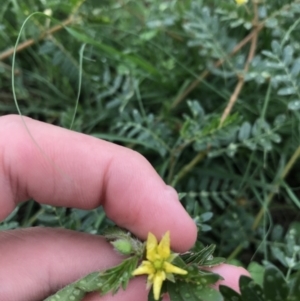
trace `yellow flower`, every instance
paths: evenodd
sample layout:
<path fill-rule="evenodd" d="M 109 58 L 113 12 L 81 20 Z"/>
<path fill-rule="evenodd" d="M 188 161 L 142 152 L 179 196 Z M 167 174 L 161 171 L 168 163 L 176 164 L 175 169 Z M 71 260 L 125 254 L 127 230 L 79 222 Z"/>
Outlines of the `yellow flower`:
<path fill-rule="evenodd" d="M 172 264 L 171 263 L 178 254 L 171 253 L 170 246 L 170 235 L 169 230 L 163 237 L 159 244 L 155 236 L 151 233 L 148 234 L 146 246 L 146 256 L 147 260 L 143 261 L 141 265 L 133 272 L 133 276 L 148 274 L 147 287 L 149 289 L 153 284 L 154 299 L 159 300 L 161 288 L 164 280 L 174 281 L 173 273 L 183 275 L 187 274 L 187 271 L 177 267 Z"/>
<path fill-rule="evenodd" d="M 247 3 L 249 1 L 247 0 L 235 0 L 237 5 L 242 5 Z"/>

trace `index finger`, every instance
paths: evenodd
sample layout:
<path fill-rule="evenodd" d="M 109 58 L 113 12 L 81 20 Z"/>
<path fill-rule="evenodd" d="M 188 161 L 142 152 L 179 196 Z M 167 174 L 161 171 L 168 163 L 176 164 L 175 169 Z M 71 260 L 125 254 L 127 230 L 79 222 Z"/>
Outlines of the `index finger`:
<path fill-rule="evenodd" d="M 136 152 L 123 147 L 82 134 L 27 118 L 25 120 L 32 137 L 28 133 L 19 116 L 6 116 L 0 118 L 0 204 L 1 208 L 0 220 L 10 213 L 18 202 L 31 198 L 41 203 L 59 206 L 72 207 L 84 209 L 91 209 L 102 205 L 108 217 L 115 221 L 119 226 L 126 228 L 141 238 L 145 239 L 149 231 L 153 233 L 159 238 L 167 231 L 171 231 L 172 247 L 178 251 L 185 251 L 193 245 L 196 237 L 196 226 L 179 202 L 175 190 L 165 184 L 146 159 Z"/>

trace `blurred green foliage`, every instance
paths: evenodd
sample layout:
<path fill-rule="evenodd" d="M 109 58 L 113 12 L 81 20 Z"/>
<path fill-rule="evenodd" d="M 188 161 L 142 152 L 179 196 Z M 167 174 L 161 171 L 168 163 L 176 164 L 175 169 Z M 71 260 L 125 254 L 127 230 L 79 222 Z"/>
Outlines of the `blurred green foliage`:
<path fill-rule="evenodd" d="M 17 113 L 12 97 L 11 74 L 12 55 L 5 51 L 14 45 L 24 20 L 35 11 L 46 12 L 61 22 L 68 20 L 68 29 L 61 28 L 54 33 L 42 34 L 57 25 L 42 16 L 35 16 L 27 24 L 21 38 L 22 42 L 34 39 L 34 43 L 16 54 L 15 87 L 22 114 L 67 128 L 71 123 L 78 89 L 79 51 L 83 43 L 87 44 L 83 55 L 82 90 L 74 126 L 74 130 L 117 143 L 136 150 L 146 157 L 165 181 L 181 192 L 182 202 L 199 227 L 199 240 L 205 244 L 217 244 L 216 255 L 237 260 L 245 265 L 254 259 L 266 266 L 271 263 L 279 267 L 288 282 L 300 269 L 300 241 L 291 235 L 292 229 L 299 229 L 300 214 L 299 185 L 300 98 L 300 43 L 298 37 L 300 22 L 300 0 L 280 0 L 251 1 L 245 6 L 237 6 L 233 0 L 141 0 L 91 1 L 73 0 L 65 3 L 55 0 L 31 0 L 17 1 L 3 0 L 0 10 L 0 114 Z M 42 225 L 63 227 L 97 234 L 110 222 L 101 208 L 89 212 L 73 209 L 55 208 L 30 201 L 23 204 L 1 225 L 1 229 Z M 234 107 L 222 122 L 230 99 Z M 279 300 L 286 300 L 287 293 Z M 242 88 L 236 93 L 239 83 Z M 243 280 L 246 287 L 249 280 Z"/>

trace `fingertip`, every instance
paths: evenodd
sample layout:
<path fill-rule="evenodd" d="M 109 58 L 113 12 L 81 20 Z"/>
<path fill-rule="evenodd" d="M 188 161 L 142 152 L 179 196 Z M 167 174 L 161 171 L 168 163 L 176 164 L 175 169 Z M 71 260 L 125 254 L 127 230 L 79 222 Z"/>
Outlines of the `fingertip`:
<path fill-rule="evenodd" d="M 174 250 L 180 252 L 184 252 L 188 250 L 195 244 L 197 237 L 197 227 L 194 221 L 187 212 L 181 203 L 177 191 L 172 187 L 167 185 L 166 193 L 167 197 L 165 198 L 169 199 L 169 202 L 173 204 L 174 209 L 174 213 L 173 219 L 176 220 L 176 228 L 171 230 L 171 244 Z"/>
<path fill-rule="evenodd" d="M 239 280 L 242 275 L 246 276 L 251 277 L 250 274 L 245 268 L 227 264 L 222 264 L 211 269 L 211 271 L 220 275 L 224 278 L 224 279 L 217 282 L 217 283 L 213 286 L 217 288 L 221 285 L 225 285 L 231 288 L 237 292 L 239 293 L 240 292 L 239 285 Z"/>
<path fill-rule="evenodd" d="M 150 230 L 157 238 L 159 241 L 167 231 L 170 231 L 171 241 L 171 247 L 173 251 L 180 252 L 184 252 L 190 249 L 194 245 L 197 238 L 197 228 L 195 223 L 186 211 L 180 202 L 176 191 L 173 187 L 169 186 L 165 186 L 164 193 L 160 194 L 159 200 L 161 204 L 160 212 L 157 218 L 157 221 L 154 221 Z"/>
<path fill-rule="evenodd" d="M 118 225 L 127 229 L 145 241 L 149 232 L 153 233 L 159 241 L 168 230 L 171 234 L 171 245 L 175 252 L 183 252 L 188 250 L 195 242 L 197 235 L 197 229 L 195 223 L 185 210 L 178 198 L 178 195 L 174 188 L 166 185 L 146 159 L 139 154 L 131 153 L 125 162 L 124 158 L 116 157 L 110 165 L 110 172 L 106 182 L 107 191 L 105 199 L 104 208 L 109 218 L 118 223 Z"/>

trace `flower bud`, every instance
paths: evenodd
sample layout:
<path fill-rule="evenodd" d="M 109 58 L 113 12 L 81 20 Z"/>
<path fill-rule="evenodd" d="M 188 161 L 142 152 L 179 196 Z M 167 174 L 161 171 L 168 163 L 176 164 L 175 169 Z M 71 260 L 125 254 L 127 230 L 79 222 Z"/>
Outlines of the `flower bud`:
<path fill-rule="evenodd" d="M 131 254 L 132 250 L 132 246 L 129 240 L 125 239 L 118 239 L 112 242 L 111 243 L 117 251 L 124 255 L 128 255 Z"/>

